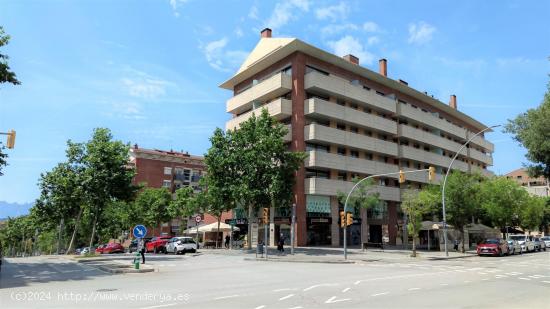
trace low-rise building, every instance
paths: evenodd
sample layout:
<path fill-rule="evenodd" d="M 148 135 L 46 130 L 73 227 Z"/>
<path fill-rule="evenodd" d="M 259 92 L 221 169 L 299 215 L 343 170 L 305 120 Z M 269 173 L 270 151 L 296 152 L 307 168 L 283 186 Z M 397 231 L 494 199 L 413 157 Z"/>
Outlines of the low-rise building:
<path fill-rule="evenodd" d="M 542 176 L 536 178 L 532 177 L 527 173 L 527 169 L 523 168 L 519 168 L 504 175 L 506 178 L 514 180 L 528 191 L 530 194 L 543 197 L 550 197 L 550 185 L 548 180 Z"/>

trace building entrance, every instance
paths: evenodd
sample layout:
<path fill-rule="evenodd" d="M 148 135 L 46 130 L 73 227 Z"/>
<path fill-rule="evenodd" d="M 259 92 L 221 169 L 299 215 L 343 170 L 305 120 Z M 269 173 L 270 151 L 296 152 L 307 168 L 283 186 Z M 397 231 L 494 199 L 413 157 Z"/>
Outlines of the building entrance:
<path fill-rule="evenodd" d="M 382 243 L 382 225 L 369 225 L 369 238 L 368 242 L 375 243 Z"/>
<path fill-rule="evenodd" d="M 331 235 L 331 218 L 307 218 L 307 245 L 312 246 L 320 246 L 331 245 L 332 238 Z"/>

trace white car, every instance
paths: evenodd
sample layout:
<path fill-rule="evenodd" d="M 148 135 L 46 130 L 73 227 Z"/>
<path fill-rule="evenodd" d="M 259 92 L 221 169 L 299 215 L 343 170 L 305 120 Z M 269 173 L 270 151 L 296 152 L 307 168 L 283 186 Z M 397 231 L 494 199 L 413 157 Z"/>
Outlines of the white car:
<path fill-rule="evenodd" d="M 189 237 L 172 237 L 166 244 L 166 253 L 172 253 L 176 254 L 190 252 L 194 253 L 197 249 L 197 246 L 193 238 Z"/>
<path fill-rule="evenodd" d="M 531 252 L 535 250 L 535 245 L 532 241 L 530 236 L 524 235 L 512 235 L 508 237 L 510 240 L 514 240 L 518 241 L 521 247 L 523 253 L 524 252 Z"/>
<path fill-rule="evenodd" d="M 545 243 L 546 247 L 546 248 L 550 248 L 550 236 L 543 236 L 545 237 L 541 237 L 541 241 L 543 241 Z"/>
<path fill-rule="evenodd" d="M 518 241 L 514 240 L 507 240 L 508 245 L 509 249 L 510 255 L 518 254 L 522 254 L 523 252 L 522 248 Z"/>

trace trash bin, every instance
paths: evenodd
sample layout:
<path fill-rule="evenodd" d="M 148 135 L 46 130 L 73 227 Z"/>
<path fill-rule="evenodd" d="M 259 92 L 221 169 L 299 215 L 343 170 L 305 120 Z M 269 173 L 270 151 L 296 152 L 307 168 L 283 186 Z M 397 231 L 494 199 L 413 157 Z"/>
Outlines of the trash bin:
<path fill-rule="evenodd" d="M 134 265 L 135 270 L 140 268 L 140 255 L 139 251 L 138 251 L 135 256 L 133 261 Z"/>

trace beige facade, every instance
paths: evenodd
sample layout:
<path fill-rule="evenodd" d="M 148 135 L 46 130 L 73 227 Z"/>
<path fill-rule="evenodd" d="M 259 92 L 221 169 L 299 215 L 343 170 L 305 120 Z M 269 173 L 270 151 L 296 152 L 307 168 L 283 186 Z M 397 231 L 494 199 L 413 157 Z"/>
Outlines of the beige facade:
<path fill-rule="evenodd" d="M 295 196 L 298 209 L 298 245 L 319 244 L 338 245 L 342 236 L 338 232 L 338 212 L 341 207 L 336 198 L 337 192 L 348 192 L 353 185 L 352 178 L 433 167 L 437 170 L 436 182 L 440 181 L 458 150 L 467 140 L 486 126 L 457 110 L 456 96 L 452 96 L 450 106 L 412 88 L 402 81 L 393 80 L 387 76 L 387 61 L 381 61 L 381 71 L 377 73 L 360 66 L 354 57 L 343 59 L 296 39 L 271 38 L 269 34 L 263 33 L 261 40 L 235 75 L 220 86 L 233 92 L 234 96 L 227 101 L 226 110 L 234 117 L 226 123 L 226 129 L 238 128 L 239 124 L 264 108 L 278 120 L 286 124 L 290 131 L 286 138 L 291 150 L 306 151 L 308 155 L 303 170 L 298 172 Z M 400 215 L 399 204 L 404 187 L 419 188 L 428 184 L 427 173 L 407 174 L 407 183 L 399 185 L 396 174 L 377 178 L 375 190 L 386 203 L 381 210 L 360 213 L 359 219 L 368 215 L 369 226 L 359 226 L 362 240 L 377 241 L 368 237 L 375 233 L 378 240 L 388 237 L 390 243 L 397 243 Z M 478 171 L 485 174 L 491 174 L 487 167 L 492 165 L 493 144 L 486 140 L 482 134 L 472 140 L 470 145 L 461 151 L 452 168 L 463 171 Z M 327 234 L 317 230 L 315 223 L 326 222 L 314 216 L 331 218 L 326 223 Z M 320 235 L 327 238 L 318 243 L 310 239 Z M 379 230 L 374 230 L 370 224 L 380 226 Z"/>

